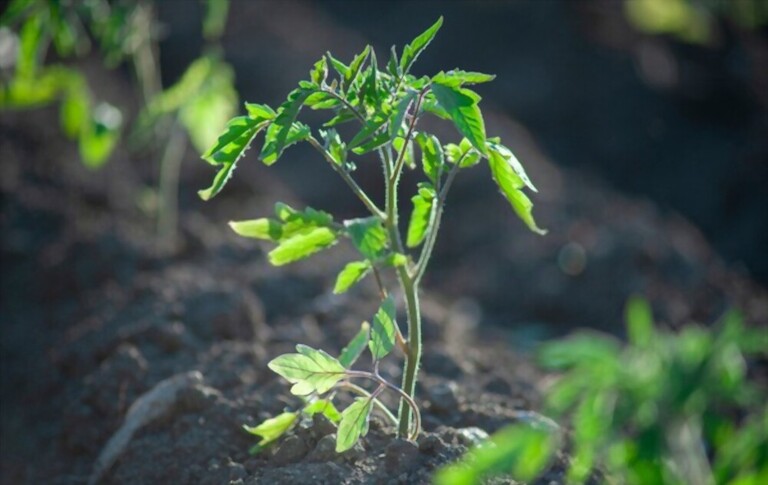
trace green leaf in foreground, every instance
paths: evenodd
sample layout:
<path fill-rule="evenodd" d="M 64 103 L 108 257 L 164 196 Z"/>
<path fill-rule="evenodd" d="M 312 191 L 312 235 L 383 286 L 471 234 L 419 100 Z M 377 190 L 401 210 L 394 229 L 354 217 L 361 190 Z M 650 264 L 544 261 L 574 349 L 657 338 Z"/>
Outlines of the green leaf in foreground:
<path fill-rule="evenodd" d="M 425 49 L 433 39 L 443 23 L 443 17 L 441 16 L 437 21 L 424 32 L 418 36 L 409 44 L 405 46 L 400 61 L 400 71 L 404 74 L 408 73 L 411 67 L 417 58 Z"/>
<path fill-rule="evenodd" d="M 299 412 L 285 412 L 281 414 L 266 420 L 260 424 L 252 427 L 245 425 L 242 427 L 249 433 L 261 437 L 261 439 L 258 443 L 258 447 L 252 451 L 256 453 L 259 449 L 276 440 L 291 428 L 298 418 Z"/>
<path fill-rule="evenodd" d="M 340 380 L 345 377 L 345 369 L 338 360 L 323 351 L 299 344 L 296 348 L 299 353 L 281 355 L 274 359 L 268 364 L 269 368 L 293 384 L 291 391 L 294 395 L 307 395 L 315 392 L 322 394 L 328 391 Z"/>
<path fill-rule="evenodd" d="M 369 345 L 372 356 L 376 361 L 388 355 L 394 347 L 396 335 L 396 310 L 394 302 L 390 295 L 384 301 L 374 317 Z"/>
<path fill-rule="evenodd" d="M 360 330 L 350 342 L 342 351 L 339 357 L 339 362 L 346 368 L 350 368 L 360 356 L 368 344 L 370 336 L 370 324 L 367 322 L 363 322 Z"/>
<path fill-rule="evenodd" d="M 431 191 L 425 190 L 423 195 L 421 191 L 412 198 L 413 205 L 413 209 L 409 223 L 406 243 L 408 247 L 413 248 L 418 247 L 425 239 L 433 206 L 435 202 L 435 195 L 434 191 L 430 186 Z"/>
<path fill-rule="evenodd" d="M 363 279 L 372 269 L 370 262 L 366 261 L 355 261 L 347 264 L 339 274 L 337 278 L 333 292 L 336 294 L 344 293 L 351 287 Z"/>
<path fill-rule="evenodd" d="M 344 410 L 342 413 L 337 433 L 336 452 L 340 453 L 351 449 L 357 442 L 361 436 L 365 436 L 368 433 L 369 421 L 372 405 L 372 398 L 357 398 L 354 403 Z"/>
<path fill-rule="evenodd" d="M 317 227 L 306 233 L 297 234 L 285 240 L 269 253 L 269 259 L 271 263 L 276 266 L 283 265 L 303 259 L 321 250 L 331 246 L 336 243 L 337 239 L 335 232 L 328 228 L 324 227 Z"/>
<path fill-rule="evenodd" d="M 436 184 L 445 162 L 445 157 L 443 149 L 437 137 L 422 132 L 417 135 L 416 140 L 421 148 L 422 158 L 422 166 L 425 174 L 433 184 Z"/>
<path fill-rule="evenodd" d="M 513 425 L 502 430 L 492 436 L 490 442 L 479 446 L 470 451 L 459 463 L 451 465 L 439 471 L 435 477 L 435 485 L 473 485 L 481 483 L 493 476 L 507 474 L 517 481 L 528 482 L 534 479 L 546 469 L 557 447 L 559 437 L 554 431 L 522 425 Z"/>
<path fill-rule="evenodd" d="M 244 154 L 253 139 L 270 121 L 243 116 L 230 120 L 225 129 L 224 133 L 220 135 L 216 144 L 203 155 L 203 159 L 213 165 L 221 167 L 216 175 L 212 184 L 209 188 L 198 191 L 198 195 L 204 200 L 209 200 L 220 192 L 231 176 L 239 160 Z"/>
<path fill-rule="evenodd" d="M 494 150 L 490 150 L 490 156 L 488 159 L 489 166 L 494 180 L 502 193 L 509 202 L 520 219 L 528 226 L 530 230 L 538 234 L 543 235 L 547 232 L 541 229 L 537 226 L 532 214 L 532 203 L 528 197 L 520 190 L 525 184 L 522 180 L 512 169 L 503 156 Z"/>
<path fill-rule="evenodd" d="M 479 152 L 487 156 L 485 128 L 483 117 L 478 105 L 480 98 L 476 93 L 467 89 L 434 83 L 431 88 L 438 102 L 450 116 L 459 132 L 469 140 Z"/>

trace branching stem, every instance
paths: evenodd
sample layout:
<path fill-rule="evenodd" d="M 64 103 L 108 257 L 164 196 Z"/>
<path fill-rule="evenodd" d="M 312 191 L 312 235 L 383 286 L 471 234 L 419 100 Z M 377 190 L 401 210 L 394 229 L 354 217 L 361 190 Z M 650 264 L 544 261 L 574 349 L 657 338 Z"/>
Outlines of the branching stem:
<path fill-rule="evenodd" d="M 342 167 L 338 165 L 318 141 L 318 140 L 311 136 L 308 139 L 309 143 L 326 159 L 336 173 L 340 175 L 350 188 L 372 214 L 373 215 L 382 219 L 385 217 L 383 212 L 365 193 L 346 170 Z"/>

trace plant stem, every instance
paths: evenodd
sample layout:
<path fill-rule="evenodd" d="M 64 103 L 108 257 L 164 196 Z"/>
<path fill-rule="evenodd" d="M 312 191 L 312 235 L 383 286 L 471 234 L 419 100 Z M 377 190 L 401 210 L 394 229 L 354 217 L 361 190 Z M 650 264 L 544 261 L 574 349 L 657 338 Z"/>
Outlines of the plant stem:
<path fill-rule="evenodd" d="M 166 250 L 175 251 L 177 242 L 178 206 L 178 183 L 181 163 L 184 157 L 185 145 L 185 135 L 178 122 L 174 122 L 170 136 L 160 163 L 159 194 L 159 200 L 157 224 L 158 235 L 161 247 Z"/>
<path fill-rule="evenodd" d="M 309 143 L 319 152 L 322 154 L 337 174 L 339 174 L 349 187 L 368 209 L 373 215 L 382 219 L 384 218 L 384 213 L 365 193 L 346 170 L 338 165 L 322 146 L 315 138 L 310 136 L 308 139 Z"/>
<path fill-rule="evenodd" d="M 404 436 L 411 441 L 415 441 L 420 432 L 421 426 L 421 416 L 418 407 L 412 397 L 402 389 L 392 384 L 387 381 L 377 373 L 361 371 L 347 370 L 345 373 L 347 377 L 354 378 L 363 378 L 371 380 L 397 393 L 401 396 L 401 407 L 403 400 L 413 412 L 414 418 L 413 430 L 409 436 L 407 427 L 403 432 L 403 424 L 402 417 L 398 418 L 399 424 L 398 436 Z"/>
<path fill-rule="evenodd" d="M 401 400 L 398 414 L 399 424 L 398 434 L 405 437 L 410 427 L 411 415 L 411 408 L 416 409 L 414 404 L 405 401 L 412 400 L 415 393 L 415 386 L 420 363 L 422 349 L 421 332 L 421 321 L 418 291 L 418 282 L 411 279 L 406 270 L 401 267 L 398 274 L 405 298 L 408 322 L 408 342 L 403 381 L 401 388 L 408 397 Z M 420 430 L 420 420 L 418 417 L 415 424 L 417 435 Z"/>

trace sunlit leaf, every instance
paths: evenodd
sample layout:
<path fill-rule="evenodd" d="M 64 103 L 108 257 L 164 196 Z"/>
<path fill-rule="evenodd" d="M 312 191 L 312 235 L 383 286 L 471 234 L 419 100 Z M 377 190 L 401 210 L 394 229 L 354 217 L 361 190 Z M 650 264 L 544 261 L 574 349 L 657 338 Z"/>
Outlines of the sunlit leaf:
<path fill-rule="evenodd" d="M 273 442 L 278 439 L 290 429 L 297 421 L 299 413 L 295 412 L 285 412 L 277 416 L 268 419 L 256 426 L 250 426 L 244 425 L 243 428 L 249 433 L 260 437 L 261 439 L 258 443 L 258 447 L 263 447 Z"/>
<path fill-rule="evenodd" d="M 272 241 L 276 242 L 280 241 L 282 234 L 282 224 L 272 219 L 264 218 L 259 219 L 239 221 L 230 221 L 228 225 L 239 235 L 245 237 Z"/>
<path fill-rule="evenodd" d="M 224 133 L 220 135 L 216 144 L 203 155 L 204 159 L 213 165 L 221 167 L 216 175 L 212 184 L 209 188 L 197 192 L 203 200 L 209 200 L 220 192 L 231 176 L 236 167 L 237 162 L 242 158 L 255 136 L 271 122 L 267 120 L 255 119 L 247 116 L 233 118 L 227 125 Z"/>
<path fill-rule="evenodd" d="M 356 248 L 369 260 L 375 260 L 384 253 L 387 247 L 387 234 L 380 220 L 375 217 L 370 217 L 345 221 L 345 225 L 347 232 Z"/>
<path fill-rule="evenodd" d="M 395 346 L 397 324 L 396 323 L 396 310 L 394 302 L 391 296 L 387 296 L 383 301 L 373 320 L 371 331 L 369 346 L 372 355 L 375 360 L 379 360 L 389 354 Z"/>
<path fill-rule="evenodd" d="M 443 17 L 441 16 L 437 21 L 424 32 L 418 36 L 409 44 L 404 47 L 402 56 L 400 60 L 400 71 L 403 73 L 408 73 L 411 67 L 420 54 L 421 54 L 433 39 L 443 22 Z"/>
<path fill-rule="evenodd" d="M 296 89 L 289 94 L 287 100 L 277 109 L 277 115 L 272 124 L 268 133 L 268 137 L 265 141 L 265 145 L 260 156 L 262 160 L 265 164 L 270 165 L 278 159 L 284 150 L 291 142 L 295 142 L 305 138 L 309 135 L 308 126 L 301 124 L 296 124 L 295 122 L 300 110 L 308 96 L 312 94 L 315 90 L 301 87 Z"/>
<path fill-rule="evenodd" d="M 317 414 L 321 414 L 326 417 L 330 421 L 334 423 L 340 422 L 341 414 L 331 401 L 327 399 L 319 399 L 312 402 L 303 408 L 302 412 L 310 416 Z"/>
<path fill-rule="evenodd" d="M 406 245 L 412 248 L 418 247 L 425 239 L 431 216 L 433 207 L 435 194 L 433 189 L 429 187 L 430 190 L 426 190 L 425 194 L 419 193 L 412 198 L 413 208 L 408 227 Z"/>
<path fill-rule="evenodd" d="M 363 279 L 372 269 L 370 262 L 366 261 L 355 261 L 347 264 L 339 274 L 336 281 L 333 292 L 336 294 L 344 293 L 351 287 Z"/>
<path fill-rule="evenodd" d="M 361 437 L 367 434 L 369 426 L 369 419 L 372 407 L 372 398 L 357 398 L 354 403 L 345 409 L 342 413 L 337 433 L 336 452 L 340 453 L 351 449 Z"/>
<path fill-rule="evenodd" d="M 338 360 L 321 350 L 317 350 L 301 344 L 296 347 L 298 353 L 281 355 L 269 362 L 269 368 L 293 384 L 291 391 L 294 395 L 307 395 L 314 392 L 322 394 L 330 390 L 340 380 L 345 377 L 345 369 Z"/>
<path fill-rule="evenodd" d="M 435 82 L 447 86 L 456 87 L 460 87 L 466 84 L 476 84 L 488 82 L 494 80 L 496 76 L 477 72 L 470 72 L 457 69 L 444 72 L 440 72 L 431 79 Z"/>
<path fill-rule="evenodd" d="M 280 244 L 268 254 L 270 263 L 276 266 L 284 265 L 293 262 L 306 258 L 314 254 L 335 244 L 337 240 L 336 233 L 331 229 L 324 227 L 317 227 L 305 233 L 300 233 L 292 236 L 280 242 Z"/>
<path fill-rule="evenodd" d="M 503 156 L 494 150 L 490 150 L 490 155 L 488 162 L 493 178 L 501 192 L 511 205 L 518 216 L 528 227 L 532 231 L 541 235 L 546 234 L 546 231 L 541 229 L 537 226 L 532 214 L 533 203 L 528 198 L 520 189 L 524 186 L 524 182 L 512 169 Z"/>
<path fill-rule="evenodd" d="M 367 346 L 370 338 L 370 324 L 367 322 L 363 322 L 360 330 L 350 342 L 342 351 L 339 357 L 339 362 L 346 368 L 350 368 L 355 363 Z"/>
<path fill-rule="evenodd" d="M 469 140 L 480 153 L 487 155 L 486 140 L 484 121 L 478 105 L 480 98 L 477 94 L 467 89 L 433 83 L 431 88 L 438 102 L 450 116 L 459 132 Z"/>

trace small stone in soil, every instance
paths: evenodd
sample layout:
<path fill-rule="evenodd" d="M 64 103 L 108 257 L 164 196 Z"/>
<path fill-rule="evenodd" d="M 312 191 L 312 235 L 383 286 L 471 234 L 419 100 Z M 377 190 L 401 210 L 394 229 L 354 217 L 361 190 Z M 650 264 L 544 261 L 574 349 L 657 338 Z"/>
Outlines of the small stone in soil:
<path fill-rule="evenodd" d="M 314 462 L 324 462 L 333 461 L 338 455 L 335 450 L 336 442 L 336 434 L 328 434 L 319 440 L 314 450 L 307 456 L 307 461 Z"/>
<path fill-rule="evenodd" d="M 394 439 L 387 447 L 385 451 L 385 465 L 387 469 L 393 471 L 397 470 L 410 469 L 419 461 L 420 455 L 418 447 L 412 442 L 401 439 Z"/>
<path fill-rule="evenodd" d="M 244 480 L 247 476 L 247 471 L 244 465 L 237 463 L 231 463 L 229 466 L 229 478 L 230 482 L 238 480 Z"/>
<path fill-rule="evenodd" d="M 283 441 L 275 452 L 272 459 L 273 463 L 279 466 L 281 466 L 297 462 L 306 455 L 308 451 L 306 443 L 300 438 L 296 436 L 290 436 Z"/>
<path fill-rule="evenodd" d="M 419 450 L 425 453 L 432 454 L 438 450 L 445 447 L 446 445 L 438 435 L 434 434 L 424 434 L 418 439 Z"/>
<path fill-rule="evenodd" d="M 452 381 L 438 384 L 428 389 L 429 400 L 432 406 L 432 410 L 436 413 L 441 414 L 449 414 L 458 411 L 459 405 L 457 394 L 458 387 L 455 382 Z"/>

